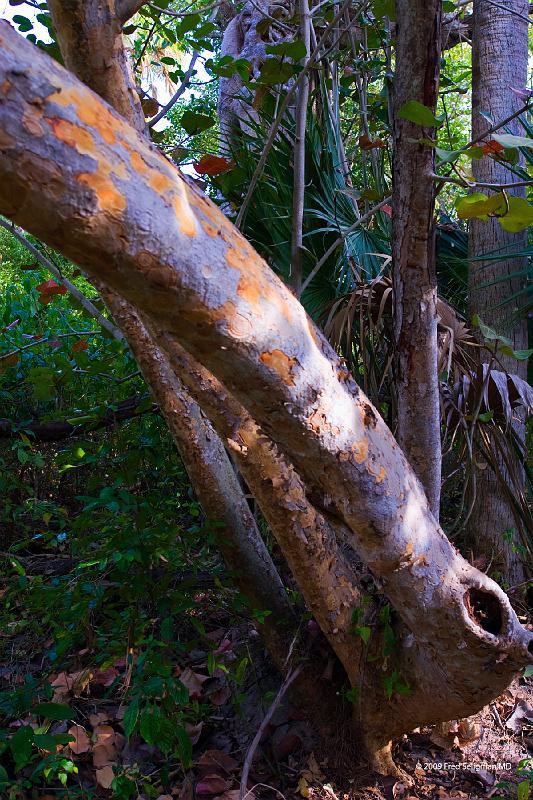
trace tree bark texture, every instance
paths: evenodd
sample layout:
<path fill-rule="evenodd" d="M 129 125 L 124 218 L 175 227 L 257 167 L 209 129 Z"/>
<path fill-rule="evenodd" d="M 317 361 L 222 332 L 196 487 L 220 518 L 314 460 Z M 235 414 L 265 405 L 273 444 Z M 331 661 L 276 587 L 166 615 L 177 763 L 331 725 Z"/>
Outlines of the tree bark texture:
<path fill-rule="evenodd" d="M 361 703 L 361 719 L 370 719 L 368 744 L 378 763 L 391 737 L 423 723 L 470 715 L 504 689 L 520 665 L 533 662 L 533 635 L 519 624 L 506 596 L 496 584 L 465 561 L 446 538 L 432 514 L 421 485 L 389 430 L 292 294 L 213 203 L 185 181 L 173 165 L 92 92 L 3 23 L 0 29 L 0 210 L 121 294 L 163 336 L 179 342 L 227 388 L 296 469 L 309 490 L 328 497 L 328 507 L 350 532 L 354 549 L 367 565 L 400 617 L 397 661 L 411 688 L 409 696 L 396 695 L 377 712 Z M 301 501 L 298 484 L 286 487 L 287 500 Z M 302 516 L 303 535 L 314 530 Z"/>
<path fill-rule="evenodd" d="M 501 0 L 501 8 L 480 0 L 475 0 L 473 8 L 472 63 L 472 138 L 477 139 L 489 125 L 483 114 L 488 114 L 496 122 L 518 111 L 523 103 L 510 89 L 526 87 L 528 80 L 528 22 L 529 5 L 527 0 Z M 526 349 L 528 345 L 527 320 L 524 315 L 519 320 L 512 317 L 517 304 L 507 300 L 526 285 L 526 277 L 512 278 L 511 274 L 527 268 L 527 258 L 507 258 L 508 254 L 522 250 L 527 246 L 527 232 L 511 234 L 504 231 L 495 218 L 486 221 L 474 220 L 470 223 L 469 240 L 469 257 L 473 258 L 489 253 L 501 253 L 501 261 L 471 261 L 469 271 L 469 292 L 470 314 L 477 314 L 489 326 L 512 339 L 515 349 Z M 516 529 L 516 524 L 511 508 L 505 498 L 493 471 L 478 456 L 474 459 L 475 481 L 475 502 L 469 522 L 468 543 L 475 555 L 486 554 L 511 585 L 524 581 L 524 568 L 510 541 L 503 538 L 504 531 Z M 503 163 L 486 156 L 473 162 L 474 180 L 491 183 L 511 183 L 517 179 Z M 503 368 L 527 380 L 527 362 L 499 356 Z M 517 416 L 514 427 L 521 440 L 525 439 L 524 417 Z M 524 136 L 520 123 L 516 120 L 508 124 L 509 132 Z M 511 192 L 525 198 L 525 187 Z M 489 361 L 489 354 L 484 354 L 484 360 Z M 503 474 L 508 473 L 502 462 Z M 519 475 L 522 468 L 516 464 Z"/>
<path fill-rule="evenodd" d="M 422 137 L 431 137 L 434 132 L 399 117 L 399 112 L 407 101 L 415 100 L 434 111 L 437 103 L 440 53 L 441 0 L 397 0 L 396 65 L 394 88 L 393 233 L 394 328 L 396 353 L 396 374 L 398 425 L 396 437 L 425 489 L 431 509 L 437 520 L 439 515 L 441 473 L 440 405 L 437 360 L 437 287 L 435 261 L 434 184 L 432 176 L 434 164 L 434 150 L 417 142 Z"/>

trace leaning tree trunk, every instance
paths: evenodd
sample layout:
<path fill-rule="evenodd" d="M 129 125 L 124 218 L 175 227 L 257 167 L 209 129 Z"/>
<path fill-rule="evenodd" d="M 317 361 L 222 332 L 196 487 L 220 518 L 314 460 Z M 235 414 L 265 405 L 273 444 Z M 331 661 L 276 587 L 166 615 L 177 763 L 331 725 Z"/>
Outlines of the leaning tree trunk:
<path fill-rule="evenodd" d="M 108 287 L 103 279 L 97 279 L 96 285 L 107 307 L 120 328 L 165 419 L 198 499 L 209 521 L 218 525 L 214 529 L 218 548 L 231 571 L 236 585 L 255 610 L 270 612 L 261 626 L 264 642 L 277 666 L 283 665 L 293 632 L 294 616 L 284 588 L 221 440 L 151 337 L 136 309 Z M 50 0 L 49 5 L 63 58 L 70 70 L 105 99 L 142 135 L 146 130 L 144 117 L 122 41 L 122 26 L 125 12 L 132 13 L 132 3 L 119 3 L 118 15 L 111 0 Z"/>
<path fill-rule="evenodd" d="M 423 137 L 432 137 L 435 132 L 401 118 L 400 113 L 405 103 L 414 100 L 434 111 L 437 103 L 440 59 L 441 0 L 396 0 L 396 68 L 394 88 L 393 215 L 393 238 L 394 324 L 396 356 L 396 384 L 398 411 L 398 440 L 425 489 L 433 513 L 438 520 L 440 499 L 441 471 L 440 407 L 437 359 L 437 287 L 435 261 L 434 186 L 434 150 L 417 141 Z"/>
<path fill-rule="evenodd" d="M 133 304 L 168 340 L 177 340 L 226 387 L 294 465 L 309 487 L 328 496 L 331 509 L 350 531 L 355 551 L 370 569 L 402 621 L 397 628 L 397 650 L 392 660 L 411 688 L 407 697 L 397 693 L 376 712 L 376 695 L 363 691 L 359 720 L 375 759 L 386 769 L 390 738 L 423 723 L 470 715 L 503 690 L 523 663 L 533 663 L 533 635 L 521 626 L 504 593 L 491 579 L 468 564 L 448 541 L 433 516 L 419 481 L 375 408 L 369 402 L 294 297 L 213 203 L 184 181 L 177 169 L 96 95 L 6 25 L 0 25 L 0 211 L 79 264 Z M 287 499 L 298 503 L 299 490 L 288 486 Z M 302 519 L 300 535 L 313 534 Z M 337 592 L 332 583 L 322 589 Z"/>
<path fill-rule="evenodd" d="M 528 74 L 528 25 L 529 3 L 525 0 L 502 0 L 500 8 L 483 0 L 474 0 L 472 47 L 472 137 L 477 140 L 489 126 L 483 114 L 488 114 L 496 122 L 516 113 L 523 103 L 511 88 L 526 87 Z M 472 220 L 469 233 L 469 257 L 473 258 L 489 253 L 501 254 L 501 260 L 488 262 L 470 261 L 469 278 L 469 302 L 471 315 L 478 314 L 483 321 L 499 333 L 509 336 L 513 341 L 515 349 L 526 349 L 528 345 L 527 318 L 514 319 L 515 304 L 509 301 L 513 293 L 525 287 L 526 278 L 505 278 L 527 267 L 527 258 L 504 258 L 507 254 L 523 250 L 527 244 L 527 232 L 512 234 L 504 231 L 495 218 L 486 221 Z M 468 544 L 475 555 L 485 554 L 510 585 L 521 583 L 524 579 L 524 569 L 517 550 L 504 534 L 517 528 L 515 518 L 495 475 L 479 454 L 475 454 L 472 467 L 474 471 L 474 503 L 468 526 Z M 474 179 L 478 181 L 499 184 L 517 180 L 504 163 L 486 156 L 473 162 Z M 503 368 L 527 380 L 527 362 L 499 356 Z M 523 443 L 525 436 L 524 418 L 517 418 L 513 427 Z M 509 131 L 516 134 L 523 133 L 520 124 L 515 120 L 509 124 Z M 510 451 L 508 456 L 514 460 L 518 477 L 523 471 Z M 512 192 L 523 197 L 526 189 L 518 188 Z M 505 476 L 505 464 L 499 463 Z"/>

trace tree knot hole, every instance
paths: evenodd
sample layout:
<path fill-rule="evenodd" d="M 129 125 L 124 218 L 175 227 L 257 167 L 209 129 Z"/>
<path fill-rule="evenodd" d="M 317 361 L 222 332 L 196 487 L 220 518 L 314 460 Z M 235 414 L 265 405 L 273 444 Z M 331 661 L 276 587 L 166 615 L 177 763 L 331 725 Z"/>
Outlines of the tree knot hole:
<path fill-rule="evenodd" d="M 501 604 L 498 598 L 490 592 L 475 588 L 469 588 L 464 595 L 464 602 L 469 616 L 474 623 L 486 631 L 494 635 L 498 635 L 501 631 L 503 626 L 502 611 Z"/>

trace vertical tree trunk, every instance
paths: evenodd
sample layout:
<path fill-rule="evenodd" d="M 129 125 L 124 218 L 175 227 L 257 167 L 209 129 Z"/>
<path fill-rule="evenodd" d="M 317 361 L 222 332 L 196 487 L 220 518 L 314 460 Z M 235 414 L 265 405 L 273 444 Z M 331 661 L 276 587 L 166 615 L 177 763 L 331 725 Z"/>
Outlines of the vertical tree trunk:
<path fill-rule="evenodd" d="M 397 439 L 426 490 L 432 513 L 438 518 L 439 510 L 441 474 L 440 409 L 437 363 L 437 289 L 435 263 L 434 186 L 432 175 L 434 163 L 433 149 L 416 142 L 422 137 L 432 136 L 434 132 L 400 118 L 398 112 L 407 101 L 416 100 L 434 111 L 437 103 L 440 53 L 441 0 L 397 0 L 396 76 L 394 90 L 393 240 L 392 245 L 393 263 L 398 417 Z"/>
<path fill-rule="evenodd" d="M 255 609 L 273 612 L 263 625 L 264 642 L 279 667 L 283 664 L 288 644 L 287 631 L 293 616 L 292 610 L 279 575 L 264 543 L 222 443 L 214 430 L 154 342 L 135 308 L 99 280 L 96 284 L 107 306 L 124 335 L 167 423 L 195 491 L 206 515 L 213 522 L 218 520 L 224 526 L 216 532 L 217 544 L 227 564 L 234 573 L 235 583 Z M 115 14 L 111 0 L 93 0 L 87 3 L 80 0 L 50 0 L 49 4 L 65 64 L 82 80 L 101 95 L 142 135 L 146 130 L 144 118 L 122 42 L 122 22 Z"/>
<path fill-rule="evenodd" d="M 501 9 L 483 0 L 473 0 L 472 73 L 472 137 L 478 138 L 489 125 L 483 113 L 490 115 L 495 122 L 505 118 L 519 109 L 523 102 L 511 91 L 511 87 L 525 87 L 527 83 L 528 53 L 528 23 L 529 3 L 525 0 L 501 0 Z M 515 349 L 526 349 L 528 344 L 527 319 L 513 320 L 514 304 L 500 305 L 525 284 L 525 278 L 507 280 L 487 287 L 490 282 L 526 268 L 526 259 L 504 258 L 508 254 L 523 249 L 527 243 L 527 232 L 512 234 L 504 231 L 495 218 L 487 221 L 473 220 L 470 225 L 469 240 L 469 256 L 473 257 L 496 251 L 502 253 L 502 260 L 488 262 L 470 261 L 469 290 L 470 313 L 479 315 L 483 322 L 513 340 Z M 504 531 L 515 529 L 516 525 L 512 512 L 493 471 L 484 464 L 479 465 L 480 457 L 474 459 L 475 481 L 475 501 L 469 522 L 468 543 L 475 555 L 486 554 L 510 585 L 524 581 L 524 569 L 510 542 L 503 538 Z M 504 164 L 486 156 L 473 162 L 474 178 L 479 181 L 494 183 L 509 183 L 516 179 Z M 503 367 L 527 380 L 527 363 L 502 356 Z M 515 430 L 523 441 L 525 434 L 523 419 L 516 419 Z M 509 124 L 510 133 L 524 134 L 518 121 Z M 518 188 L 513 193 L 525 197 L 525 188 Z"/>

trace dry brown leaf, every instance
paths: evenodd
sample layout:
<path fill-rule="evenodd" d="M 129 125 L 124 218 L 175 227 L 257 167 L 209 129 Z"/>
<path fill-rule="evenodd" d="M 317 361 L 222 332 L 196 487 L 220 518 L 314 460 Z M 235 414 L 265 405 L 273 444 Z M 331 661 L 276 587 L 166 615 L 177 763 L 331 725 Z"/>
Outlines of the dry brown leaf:
<path fill-rule="evenodd" d="M 62 672 L 50 683 L 54 690 L 53 699 L 54 702 L 60 702 L 68 698 L 69 695 L 78 696 L 86 689 L 92 677 L 92 673 L 90 669 L 83 670 L 71 673 Z"/>
<path fill-rule="evenodd" d="M 202 684 L 209 679 L 208 677 L 194 672 L 189 668 L 185 669 L 178 678 L 188 690 L 190 699 L 200 699 L 202 694 Z"/>
<path fill-rule="evenodd" d="M 116 750 L 114 754 L 115 758 L 111 757 L 112 755 L 107 747 L 103 745 L 95 745 L 93 749 L 93 764 L 96 768 L 100 768 L 111 765 L 116 762 Z"/>
<path fill-rule="evenodd" d="M 76 739 L 68 743 L 68 747 L 72 750 L 72 752 L 78 755 L 88 752 L 91 748 L 91 742 L 84 728 L 78 725 L 73 725 L 67 732 Z"/>
<path fill-rule="evenodd" d="M 298 791 L 301 796 L 305 798 L 309 798 L 309 787 L 306 779 L 302 775 L 298 782 Z"/>
<path fill-rule="evenodd" d="M 196 795 L 218 795 L 230 788 L 231 782 L 219 775 L 211 774 L 203 777 L 196 785 Z"/>
<path fill-rule="evenodd" d="M 185 728 L 186 732 L 190 739 L 193 745 L 197 744 L 200 738 L 202 731 L 203 727 L 203 723 L 201 720 L 198 724 L 186 723 Z"/>
<path fill-rule="evenodd" d="M 110 789 L 114 778 L 114 774 L 113 770 L 111 766 L 105 766 L 102 768 L 96 770 L 96 783 L 100 786 L 105 789 Z"/>
<path fill-rule="evenodd" d="M 229 755 L 220 750 L 213 749 L 205 751 L 199 759 L 198 766 L 201 774 L 213 774 L 217 769 L 221 769 L 228 774 L 236 771 L 239 766 L 237 761 Z"/>
<path fill-rule="evenodd" d="M 89 723 L 93 729 L 100 724 L 105 723 L 109 721 L 109 715 L 101 712 L 93 714 L 89 715 Z"/>

